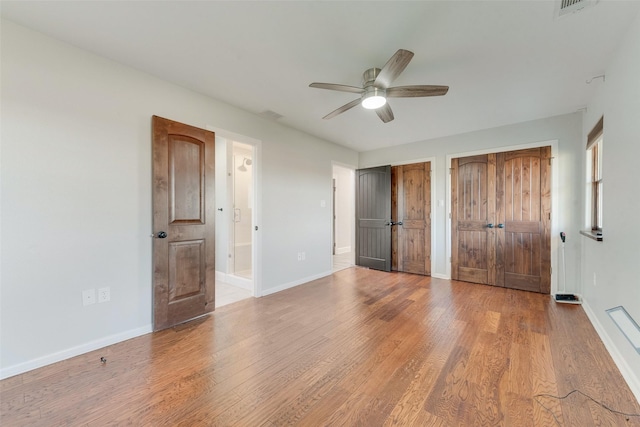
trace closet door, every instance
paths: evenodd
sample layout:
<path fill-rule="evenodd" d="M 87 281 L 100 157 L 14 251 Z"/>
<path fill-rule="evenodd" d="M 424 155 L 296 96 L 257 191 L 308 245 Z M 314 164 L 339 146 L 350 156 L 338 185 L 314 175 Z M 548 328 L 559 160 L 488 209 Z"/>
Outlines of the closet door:
<path fill-rule="evenodd" d="M 496 215 L 497 227 L 496 231 L 497 241 L 497 280 L 496 285 L 517 289 L 546 293 L 550 293 L 550 147 L 538 148 L 501 153 L 497 154 L 497 176 Z"/>
<path fill-rule="evenodd" d="M 391 166 L 373 168 L 357 170 L 356 197 L 356 265 L 387 271 L 391 271 Z"/>
<path fill-rule="evenodd" d="M 493 221 L 495 216 L 495 154 L 488 154 L 455 159 L 452 160 L 451 176 L 452 206 L 451 218 L 452 222 L 452 279 L 483 284 L 495 284 L 495 238 Z"/>
<path fill-rule="evenodd" d="M 550 147 L 539 148 L 452 159 L 451 180 L 452 202 L 452 279 L 545 293 L 550 293 L 551 272 L 550 267 Z"/>
<path fill-rule="evenodd" d="M 413 164 L 392 167 L 392 246 L 393 250 L 392 269 L 399 271 L 430 276 L 431 270 L 431 238 L 430 234 L 431 226 L 430 162 Z"/>

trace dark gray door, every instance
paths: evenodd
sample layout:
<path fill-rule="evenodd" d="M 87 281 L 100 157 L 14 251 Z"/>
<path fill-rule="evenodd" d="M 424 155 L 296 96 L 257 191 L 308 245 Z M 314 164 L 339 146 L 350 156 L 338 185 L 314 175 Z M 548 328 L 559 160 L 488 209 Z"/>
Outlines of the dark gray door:
<path fill-rule="evenodd" d="M 356 265 L 384 271 L 391 271 L 391 166 L 373 168 L 357 170 L 356 199 Z"/>

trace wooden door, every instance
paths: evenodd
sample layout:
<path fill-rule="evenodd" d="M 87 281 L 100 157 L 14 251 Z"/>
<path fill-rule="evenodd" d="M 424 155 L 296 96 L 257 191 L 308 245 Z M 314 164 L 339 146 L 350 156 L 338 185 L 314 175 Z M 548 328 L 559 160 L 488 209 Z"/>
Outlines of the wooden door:
<path fill-rule="evenodd" d="M 495 213 L 495 154 L 487 154 L 456 159 L 452 159 L 451 180 L 452 197 L 451 201 L 452 239 L 452 279 L 484 284 L 495 284 L 495 238 L 493 224 Z"/>
<path fill-rule="evenodd" d="M 550 169 L 551 147 L 543 147 L 502 153 L 497 154 L 496 208 L 497 234 L 497 285 L 517 289 L 546 293 L 550 293 L 551 268 L 550 229 Z"/>
<path fill-rule="evenodd" d="M 357 170 L 356 199 L 356 265 L 387 271 L 391 271 L 391 170 L 390 166 Z"/>
<path fill-rule="evenodd" d="M 399 271 L 417 274 L 430 275 L 431 271 L 431 259 L 430 255 L 431 243 L 430 229 L 431 225 L 430 162 L 392 167 L 392 269 Z"/>
<path fill-rule="evenodd" d="M 550 261 L 550 147 L 539 148 L 452 159 L 451 181 L 452 195 L 452 279 L 538 292 L 549 293 L 551 280 Z"/>
<path fill-rule="evenodd" d="M 153 258 L 154 331 L 164 329 L 213 311 L 215 306 L 214 280 L 215 276 L 214 190 L 215 186 L 214 167 L 214 133 L 155 116 L 153 122 L 153 225 L 154 233 Z"/>

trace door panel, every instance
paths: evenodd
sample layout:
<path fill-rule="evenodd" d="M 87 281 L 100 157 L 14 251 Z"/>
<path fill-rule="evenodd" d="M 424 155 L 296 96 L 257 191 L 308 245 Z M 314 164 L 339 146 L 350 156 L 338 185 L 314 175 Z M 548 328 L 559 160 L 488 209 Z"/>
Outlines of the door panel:
<path fill-rule="evenodd" d="M 495 246 L 494 229 L 488 227 L 491 218 L 495 217 L 495 154 L 490 154 L 456 159 L 452 160 L 451 180 L 452 200 L 452 279 L 457 280 L 468 281 L 476 283 L 489 284 L 495 284 Z"/>
<path fill-rule="evenodd" d="M 391 229 L 390 225 L 391 211 L 391 170 L 390 166 L 357 170 L 356 201 L 356 264 L 362 266 L 385 271 L 391 271 Z"/>
<path fill-rule="evenodd" d="M 204 152 L 205 146 L 202 141 L 183 135 L 168 135 L 169 177 L 170 181 L 169 192 L 170 224 L 204 224 L 204 219 L 204 165 Z"/>
<path fill-rule="evenodd" d="M 430 162 L 392 167 L 392 206 L 393 210 L 392 221 L 395 225 L 392 232 L 393 266 L 395 270 L 416 274 L 431 275 L 431 259 L 430 255 L 431 239 L 430 231 L 431 227 Z"/>
<path fill-rule="evenodd" d="M 154 233 L 153 256 L 154 330 L 164 329 L 213 311 L 215 306 L 215 280 L 214 181 L 214 133 L 169 120 L 154 116 L 153 121 L 153 221 Z M 160 232 L 166 233 L 166 237 L 161 237 Z"/>

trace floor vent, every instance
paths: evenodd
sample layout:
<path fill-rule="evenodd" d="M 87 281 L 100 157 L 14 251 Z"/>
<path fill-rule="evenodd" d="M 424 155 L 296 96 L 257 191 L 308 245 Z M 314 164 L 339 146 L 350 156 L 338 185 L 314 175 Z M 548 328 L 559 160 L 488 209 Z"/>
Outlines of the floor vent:
<path fill-rule="evenodd" d="M 560 18 L 581 11 L 586 8 L 593 6 L 598 3 L 599 0 L 556 0 L 556 10 L 555 17 Z"/>
<path fill-rule="evenodd" d="M 622 306 L 618 306 L 607 310 L 606 311 L 616 325 L 636 350 L 640 354 L 640 328 L 636 322 Z"/>

